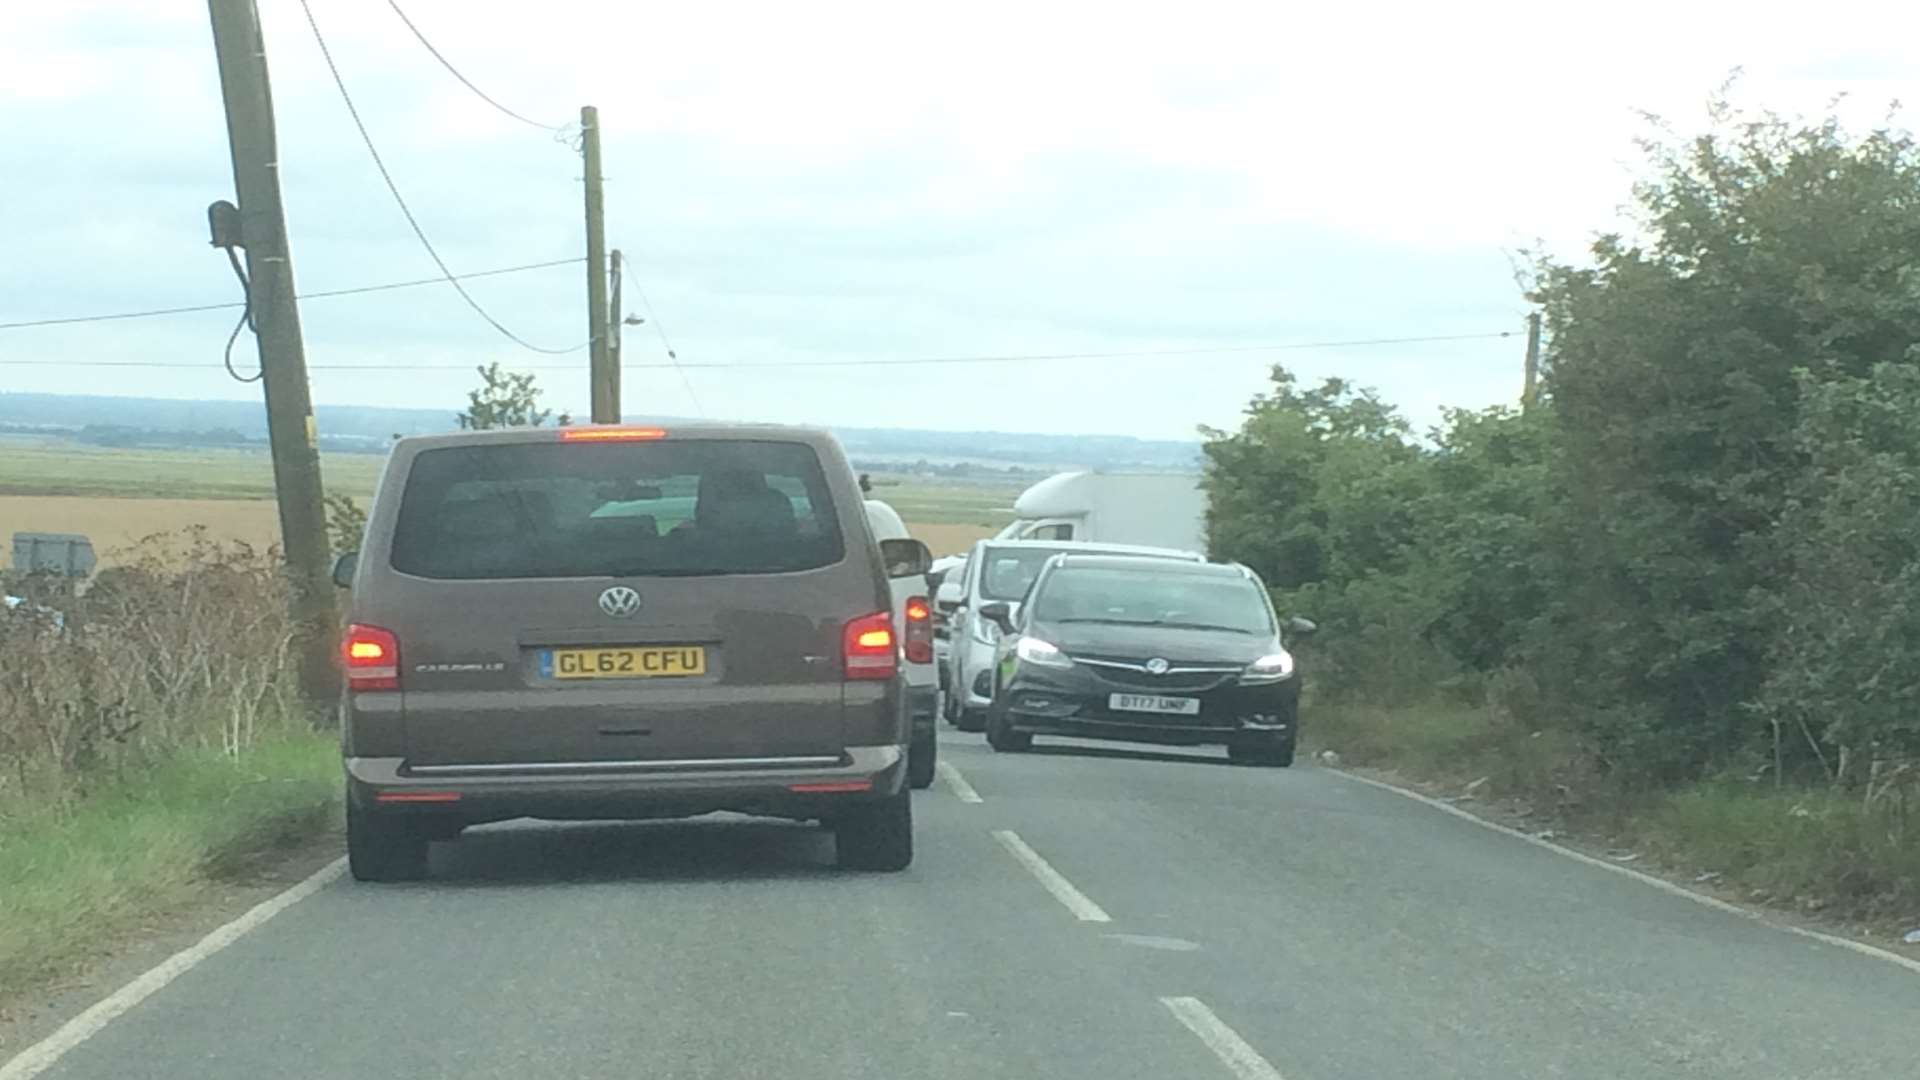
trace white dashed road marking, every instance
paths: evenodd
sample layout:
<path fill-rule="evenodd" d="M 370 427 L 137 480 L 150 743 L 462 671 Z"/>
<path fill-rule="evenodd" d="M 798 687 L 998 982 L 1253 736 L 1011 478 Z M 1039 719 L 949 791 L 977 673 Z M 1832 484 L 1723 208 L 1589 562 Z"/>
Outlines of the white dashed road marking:
<path fill-rule="evenodd" d="M 945 761 L 937 761 L 935 768 L 937 773 L 956 797 L 963 803 L 978 804 L 983 802 L 982 798 L 956 767 Z"/>
<path fill-rule="evenodd" d="M 1015 833 L 1009 830 L 995 830 L 993 835 L 1055 898 L 1082 922 L 1111 922 L 1110 916 L 1055 869 Z"/>
<path fill-rule="evenodd" d="M 1284 1080 L 1282 1074 L 1249 1044 L 1221 1020 L 1205 1003 L 1194 997 L 1161 997 L 1161 1001 L 1185 1027 L 1201 1040 L 1239 1080 Z"/>

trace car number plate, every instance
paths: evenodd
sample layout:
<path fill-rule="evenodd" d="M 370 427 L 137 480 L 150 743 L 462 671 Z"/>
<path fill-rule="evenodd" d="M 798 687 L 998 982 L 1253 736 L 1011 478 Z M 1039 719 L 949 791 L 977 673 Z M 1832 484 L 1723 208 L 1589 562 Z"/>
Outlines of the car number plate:
<path fill-rule="evenodd" d="M 1175 715 L 1198 715 L 1202 703 L 1199 698 L 1115 693 L 1110 696 L 1109 707 L 1116 711 L 1146 712 Z"/>
<path fill-rule="evenodd" d="M 698 646 L 661 646 L 554 649 L 546 651 L 541 656 L 541 674 L 547 678 L 566 680 L 580 679 L 684 677 L 704 675 L 707 669 L 705 648 Z"/>

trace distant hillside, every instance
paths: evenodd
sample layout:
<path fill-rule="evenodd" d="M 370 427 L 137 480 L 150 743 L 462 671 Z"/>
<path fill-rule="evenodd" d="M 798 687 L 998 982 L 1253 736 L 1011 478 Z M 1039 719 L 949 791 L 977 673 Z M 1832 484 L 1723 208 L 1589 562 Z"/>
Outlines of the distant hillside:
<path fill-rule="evenodd" d="M 1180 470 L 1198 466 L 1198 443 L 1117 436 L 1071 436 L 1025 433 L 977 432 L 959 433 L 904 429 L 836 428 L 836 432 L 857 462 L 875 467 L 880 463 L 937 468 L 959 465 L 985 465 L 1041 471 L 1076 467 Z M 0 431 L 57 434 L 106 445 L 227 446 L 258 445 L 266 437 L 265 410 L 260 402 L 181 400 L 101 396 L 0 393 Z M 316 407 L 316 421 L 325 449 L 378 451 L 395 435 L 417 435 L 449 430 L 455 425 L 455 410 L 323 405 Z M 674 421 L 674 417 L 634 417 L 638 421 Z"/>

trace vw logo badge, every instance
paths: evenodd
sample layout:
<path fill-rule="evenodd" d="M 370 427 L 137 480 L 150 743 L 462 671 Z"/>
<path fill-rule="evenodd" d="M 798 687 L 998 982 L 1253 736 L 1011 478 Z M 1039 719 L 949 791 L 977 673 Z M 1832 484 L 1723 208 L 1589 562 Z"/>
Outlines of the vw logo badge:
<path fill-rule="evenodd" d="M 1147 672 L 1155 676 L 1163 676 L 1168 672 L 1170 665 L 1166 659 L 1157 657 L 1148 660 L 1144 666 Z"/>
<path fill-rule="evenodd" d="M 640 610 L 642 603 L 640 595 L 635 589 L 625 586 L 615 586 L 602 592 L 598 599 L 598 606 L 606 615 L 617 618 L 631 617 Z"/>

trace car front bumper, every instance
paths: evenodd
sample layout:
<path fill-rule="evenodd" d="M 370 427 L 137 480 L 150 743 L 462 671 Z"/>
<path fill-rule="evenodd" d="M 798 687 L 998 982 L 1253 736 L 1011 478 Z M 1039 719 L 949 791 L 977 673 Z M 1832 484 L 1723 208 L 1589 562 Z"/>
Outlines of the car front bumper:
<path fill-rule="evenodd" d="M 692 817 L 721 810 L 801 820 L 830 818 L 850 805 L 897 795 L 905 785 L 905 747 L 884 745 L 848 748 L 837 761 L 544 763 L 411 769 L 401 757 L 347 757 L 345 763 L 348 797 L 359 807 L 381 813 L 456 820 L 468 824 L 528 817 L 556 820 L 632 820 Z"/>
<path fill-rule="evenodd" d="M 1116 683 L 1081 668 L 1039 671 L 1023 665 L 1005 691 L 1009 726 L 1015 731 L 1179 745 L 1223 744 L 1254 737 L 1286 741 L 1297 737 L 1299 686 L 1298 677 L 1276 683 L 1243 685 L 1236 682 L 1204 690 L 1154 689 Z M 1198 698 L 1201 704 L 1198 714 L 1184 715 L 1113 709 L 1111 703 L 1113 694 Z"/>

